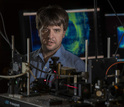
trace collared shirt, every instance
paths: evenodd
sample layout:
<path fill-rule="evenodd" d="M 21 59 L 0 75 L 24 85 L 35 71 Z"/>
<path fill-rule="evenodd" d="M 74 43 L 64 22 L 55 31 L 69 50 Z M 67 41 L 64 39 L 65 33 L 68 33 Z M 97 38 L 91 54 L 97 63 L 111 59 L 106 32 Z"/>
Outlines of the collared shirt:
<path fill-rule="evenodd" d="M 56 57 L 59 57 L 59 59 L 60 60 L 56 61 L 61 63 L 63 67 L 68 67 L 76 69 L 77 72 L 81 72 L 85 71 L 85 65 L 83 61 L 78 57 L 75 55 L 64 49 L 63 45 L 61 45 L 61 46 L 57 52 L 52 56 Z M 52 59 L 50 57 L 47 62 L 46 64 L 43 57 L 43 55 L 40 50 L 42 49 L 40 49 L 35 51 L 30 54 L 30 62 L 31 64 L 39 69 L 44 70 L 42 71 L 48 72 L 50 71 L 49 64 L 50 60 L 52 63 Z M 49 75 L 47 74 L 42 72 L 34 68 L 32 68 L 32 71 L 36 78 L 47 78 L 45 77 Z M 30 79 L 30 83 L 34 81 L 34 78 L 31 74 Z M 51 78 L 49 81 L 52 81 L 54 77 L 52 75 Z M 51 87 L 51 84 L 50 85 Z"/>

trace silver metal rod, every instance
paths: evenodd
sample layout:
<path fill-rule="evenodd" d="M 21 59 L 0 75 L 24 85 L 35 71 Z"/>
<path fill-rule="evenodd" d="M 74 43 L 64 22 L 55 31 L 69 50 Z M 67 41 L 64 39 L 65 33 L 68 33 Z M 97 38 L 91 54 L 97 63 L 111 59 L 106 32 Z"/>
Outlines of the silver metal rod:
<path fill-rule="evenodd" d="M 88 62 L 88 40 L 85 40 L 85 72 L 89 72 L 87 70 L 88 66 L 87 68 Z M 86 84 L 87 83 L 87 79 L 85 79 Z"/>
<path fill-rule="evenodd" d="M 74 87 L 77 87 L 77 75 L 74 75 Z M 77 90 L 78 89 L 74 88 L 74 96 L 78 95 L 77 94 Z"/>
<path fill-rule="evenodd" d="M 12 61 L 14 57 L 14 36 L 12 34 Z"/>
<path fill-rule="evenodd" d="M 110 58 L 110 38 L 111 37 L 107 38 L 107 58 Z"/>
<path fill-rule="evenodd" d="M 31 39 L 27 38 L 27 62 L 29 63 L 30 62 L 29 58 L 30 50 L 30 40 Z"/>
<path fill-rule="evenodd" d="M 87 72 L 87 68 L 88 58 L 88 40 L 85 40 L 85 72 Z"/>
<path fill-rule="evenodd" d="M 30 40 L 31 39 L 27 38 L 27 61 L 28 65 L 30 62 L 29 58 L 30 50 Z M 30 75 L 28 71 L 27 73 L 27 94 L 29 97 L 30 93 Z"/>
<path fill-rule="evenodd" d="M 14 74 L 13 69 L 14 57 L 14 37 L 13 34 L 11 38 L 12 40 L 12 46 L 11 44 L 12 48 L 11 46 L 12 52 L 12 66 L 11 75 L 13 75 Z M 10 93 L 10 94 L 14 94 L 14 79 L 10 79 L 11 83 L 10 84 L 10 91 L 9 89 Z"/>
<path fill-rule="evenodd" d="M 115 84 L 118 84 L 119 82 L 119 80 L 120 70 L 115 70 Z"/>
<path fill-rule="evenodd" d="M 61 71 L 61 63 L 59 61 L 58 66 L 58 73 L 60 79 Z"/>

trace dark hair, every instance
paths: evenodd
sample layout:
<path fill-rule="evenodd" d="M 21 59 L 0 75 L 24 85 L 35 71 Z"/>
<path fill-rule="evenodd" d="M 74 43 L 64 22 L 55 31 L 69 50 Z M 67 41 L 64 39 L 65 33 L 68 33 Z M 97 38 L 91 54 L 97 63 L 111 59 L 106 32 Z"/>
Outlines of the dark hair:
<path fill-rule="evenodd" d="M 62 8 L 60 6 L 54 5 L 49 5 L 48 7 L 44 7 L 40 8 L 37 12 L 36 19 L 36 27 L 38 30 L 42 27 L 46 27 L 50 25 L 54 25 L 59 26 L 62 24 L 63 24 L 64 32 L 66 30 L 68 26 L 68 22 L 69 20 L 67 12 Z"/>

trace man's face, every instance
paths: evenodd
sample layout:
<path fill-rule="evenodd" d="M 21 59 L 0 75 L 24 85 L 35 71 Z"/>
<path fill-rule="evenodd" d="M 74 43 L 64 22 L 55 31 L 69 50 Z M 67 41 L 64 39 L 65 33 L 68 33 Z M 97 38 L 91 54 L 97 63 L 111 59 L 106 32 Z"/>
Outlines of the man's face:
<path fill-rule="evenodd" d="M 60 48 L 62 40 L 63 39 L 65 35 L 65 31 L 63 29 L 63 25 L 59 26 L 49 26 L 45 28 L 39 30 L 39 35 L 42 46 L 42 50 L 46 52 L 51 51 L 56 51 Z"/>

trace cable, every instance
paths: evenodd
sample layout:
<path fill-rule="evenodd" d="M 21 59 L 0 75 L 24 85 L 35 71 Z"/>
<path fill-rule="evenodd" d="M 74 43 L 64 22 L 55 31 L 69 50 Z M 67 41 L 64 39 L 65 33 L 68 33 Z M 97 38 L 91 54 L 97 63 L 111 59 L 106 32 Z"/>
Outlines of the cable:
<path fill-rule="evenodd" d="M 3 19 L 2 13 L 0 12 L 1 20 L 2 20 L 3 30 L 4 30 L 5 36 L 4 36 L 4 34 L 0 31 L 0 33 L 7 43 L 9 44 L 10 47 L 11 47 L 11 44 L 9 41 L 7 34 L 6 34 L 5 24 L 4 24 L 4 20 Z M 6 37 L 5 36 L 6 36 Z"/>
<path fill-rule="evenodd" d="M 3 17 L 1 11 L 0 14 L 2 22 L 4 32 L 7 39 L 9 42 L 8 35 L 7 37 L 5 26 Z"/>
<path fill-rule="evenodd" d="M 46 72 L 38 68 L 31 64 L 27 65 L 30 67 L 30 66 L 36 69 L 37 70 L 38 70 L 44 73 L 49 73 L 47 72 Z"/>
<path fill-rule="evenodd" d="M 0 30 L 1 37 L 2 36 L 4 39 L 9 45 L 11 48 L 11 45 L 9 41 L 7 39 Z"/>
<path fill-rule="evenodd" d="M 116 12 L 111 3 L 109 0 L 107 0 L 113 11 L 114 11 L 115 15 L 122 26 L 124 27 L 123 23 L 122 22 L 118 16 Z"/>
<path fill-rule="evenodd" d="M 120 63 L 124 63 L 123 61 L 119 62 L 116 62 L 109 66 L 107 70 L 106 71 L 106 76 L 108 72 L 111 67 L 115 65 Z"/>
<path fill-rule="evenodd" d="M 3 38 L 9 45 L 12 50 L 12 45 L 11 44 L 3 34 L 0 30 L 0 34 Z M 21 54 L 17 51 L 16 47 L 14 50 L 18 53 L 17 54 L 21 56 L 21 57 L 25 56 Z"/>
<path fill-rule="evenodd" d="M 10 79 L 11 78 L 16 78 L 24 75 L 29 71 L 25 71 L 27 72 L 16 75 L 8 76 L 4 76 L 0 75 L 0 78 Z"/>
<path fill-rule="evenodd" d="M 56 73 L 46 72 L 38 68 L 31 64 L 27 65 L 30 67 L 32 67 L 40 71 L 41 72 L 51 75 L 55 75 L 55 74 Z M 56 74 L 57 75 L 55 76 L 59 76 L 64 78 L 65 77 L 74 77 L 74 75 L 62 75 Z M 80 75 L 78 75 L 78 77 L 83 77 Z"/>
<path fill-rule="evenodd" d="M 12 46 L 8 38 L 6 31 L 4 22 L 3 17 L 1 11 L 0 14 L 2 22 L 3 28 L 5 35 L 4 37 L 4 35 L 0 30 L 0 33 L 4 39 L 9 45 L 12 50 Z M 14 49 L 17 53 L 18 54 L 21 56 L 24 56 L 22 55 L 21 55 L 17 49 Z"/>
<path fill-rule="evenodd" d="M 124 36 L 124 33 L 123 33 L 119 42 L 116 50 L 114 56 L 116 57 L 117 52 L 120 44 Z"/>
<path fill-rule="evenodd" d="M 36 76 L 35 77 L 32 71 L 33 70 L 29 70 L 31 74 L 34 78 L 36 80 L 37 79 Z"/>
<path fill-rule="evenodd" d="M 31 74 L 34 78 L 35 80 L 36 78 L 31 70 L 27 70 L 25 73 L 17 74 L 18 75 L 6 76 L 0 75 L 0 78 L 10 79 L 11 78 L 16 78 L 21 76 L 27 73 L 28 72 L 32 73 Z"/>

